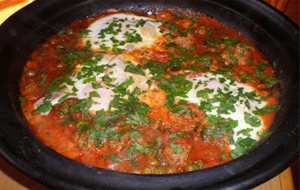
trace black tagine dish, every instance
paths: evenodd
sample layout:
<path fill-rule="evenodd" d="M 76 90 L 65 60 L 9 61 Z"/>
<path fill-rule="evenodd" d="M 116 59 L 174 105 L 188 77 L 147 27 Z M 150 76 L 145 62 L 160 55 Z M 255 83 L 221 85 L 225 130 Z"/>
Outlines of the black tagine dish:
<path fill-rule="evenodd" d="M 0 155 L 31 178 L 51 188 L 69 189 L 246 189 L 254 187 L 270 179 L 288 167 L 299 155 L 299 28 L 281 13 L 263 2 L 254 0 L 245 1 L 197 0 L 152 1 L 140 0 L 123 1 L 117 0 L 106 2 L 95 0 L 41 1 L 37 0 L 12 16 L 0 26 L 1 89 L 0 100 Z M 55 67 L 64 69 L 53 69 L 51 64 L 59 64 L 60 56 L 68 63 L 72 62 L 72 75 L 57 83 L 71 68 L 63 65 Z M 148 35 L 163 39 L 152 48 L 147 45 L 155 43 Z M 81 39 L 82 44 L 72 48 L 74 35 Z M 52 55 L 44 47 L 53 47 L 61 50 Z M 158 101 L 162 93 L 166 101 Z M 253 56 L 242 58 L 251 51 Z M 209 31 L 207 23 L 214 23 Z M 210 88 L 211 83 L 220 90 Z M 249 127 L 242 129 L 238 123 Z M 77 134 L 69 138 L 65 134 Z M 34 68 L 39 68 L 39 73 L 34 72 Z M 119 147 L 119 142 L 123 142 L 123 148 Z M 78 139 L 75 145 L 71 139 Z M 226 31 L 219 35 L 221 28 Z M 214 102 L 209 104 L 211 95 Z M 63 33 L 70 36 L 59 37 Z M 89 75 L 97 71 L 97 76 Z M 221 140 L 216 144 L 214 138 Z M 94 34 L 100 38 L 94 40 Z M 227 74 L 228 68 L 234 68 Z M 110 102 L 106 102 L 106 93 Z M 245 104 L 242 110 L 239 104 Z M 74 61 L 74 53 L 78 59 Z M 114 30 L 109 30 L 110 24 Z M 81 46 L 83 51 L 77 51 Z M 237 115 L 242 115 L 240 121 Z M 66 106 L 69 111 L 64 112 Z"/>

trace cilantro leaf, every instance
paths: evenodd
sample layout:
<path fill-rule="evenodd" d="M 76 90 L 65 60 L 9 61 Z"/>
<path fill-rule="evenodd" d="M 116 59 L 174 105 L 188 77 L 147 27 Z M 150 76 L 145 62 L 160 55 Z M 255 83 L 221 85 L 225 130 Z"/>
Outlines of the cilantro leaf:
<path fill-rule="evenodd" d="M 236 148 L 230 152 L 231 157 L 234 159 L 235 159 L 243 155 L 249 151 L 251 149 L 257 144 L 257 143 L 258 142 L 253 139 L 249 137 L 245 138 L 239 138 L 235 144 Z"/>
<path fill-rule="evenodd" d="M 256 116 L 252 115 L 249 113 L 248 112 L 244 112 L 244 118 L 245 122 L 249 124 L 253 127 L 258 127 L 262 124 L 260 119 Z"/>
<path fill-rule="evenodd" d="M 279 108 L 279 106 L 274 104 L 273 105 L 269 105 L 263 108 L 255 110 L 253 113 L 257 115 L 264 115 L 272 113 L 274 111 L 278 110 Z"/>
<path fill-rule="evenodd" d="M 114 89 L 113 88 L 113 92 L 117 93 L 123 96 L 125 95 L 128 87 L 134 83 L 134 81 L 132 77 L 131 77 L 119 85 Z"/>
<path fill-rule="evenodd" d="M 36 112 L 39 113 L 45 113 L 49 112 L 52 108 L 53 107 L 50 101 L 44 101 L 43 104 L 36 108 Z"/>
<path fill-rule="evenodd" d="M 84 31 L 83 29 L 79 35 L 79 38 L 83 38 L 87 36 L 91 31 L 92 30 L 84 29 Z"/>
<path fill-rule="evenodd" d="M 111 156 L 112 163 L 113 162 L 121 162 L 122 160 L 118 155 L 114 154 Z"/>
<path fill-rule="evenodd" d="M 142 137 L 142 134 L 138 131 L 134 130 L 136 131 L 132 131 L 129 135 L 131 140 L 133 140 L 137 138 Z"/>
<path fill-rule="evenodd" d="M 21 96 L 20 95 L 19 100 L 21 106 L 25 104 L 26 100 L 27 101 L 25 97 Z"/>
<path fill-rule="evenodd" d="M 96 91 L 91 91 L 93 92 L 89 92 L 89 96 L 92 97 L 96 97 L 100 98 L 101 97 L 99 93 Z"/>
<path fill-rule="evenodd" d="M 170 143 L 170 146 L 173 152 L 177 154 L 180 154 L 184 152 L 184 148 L 180 145 L 174 144 L 175 143 Z"/>
<path fill-rule="evenodd" d="M 145 66 L 146 69 L 149 69 L 151 74 L 155 76 L 159 76 L 163 75 L 166 71 L 167 70 L 166 65 L 158 61 L 152 61 L 152 60 L 148 62 L 147 63 Z"/>
<path fill-rule="evenodd" d="M 39 87 L 41 88 L 45 85 L 47 78 L 47 77 L 46 73 L 43 73 L 41 77 L 42 77 L 41 82 L 40 80 Z"/>
<path fill-rule="evenodd" d="M 130 125 L 144 125 L 150 122 L 150 120 L 146 115 L 139 113 L 135 113 L 130 115 L 126 118 L 125 122 Z"/>
<path fill-rule="evenodd" d="M 131 32 L 126 31 L 123 36 L 124 36 L 124 37 L 127 43 L 128 41 L 128 43 L 141 42 L 142 40 L 142 38 L 140 34 L 136 32 L 138 31 L 135 30 L 134 31 L 130 33 Z"/>
<path fill-rule="evenodd" d="M 135 74 L 143 75 L 144 77 L 145 73 L 144 71 L 141 67 L 132 65 L 127 65 L 125 69 L 125 72 L 129 72 Z"/>

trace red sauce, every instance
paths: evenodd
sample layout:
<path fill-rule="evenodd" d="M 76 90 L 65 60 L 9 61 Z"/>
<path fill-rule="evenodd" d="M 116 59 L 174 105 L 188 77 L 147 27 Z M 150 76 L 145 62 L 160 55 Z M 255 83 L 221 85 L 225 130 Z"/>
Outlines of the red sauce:
<path fill-rule="evenodd" d="M 125 122 L 127 116 L 121 115 L 118 122 L 114 123 L 114 136 L 97 145 L 91 137 L 91 132 L 79 132 L 83 127 L 79 125 L 77 121 L 93 123 L 93 116 L 87 116 L 81 112 L 67 112 L 70 107 L 78 104 L 78 100 L 74 98 L 54 106 L 48 115 L 37 114 L 34 104 L 42 97 L 46 95 L 51 82 L 59 76 L 68 76 L 66 71 L 71 65 L 64 62 L 63 56 L 71 52 L 82 51 L 82 44 L 78 46 L 78 37 L 83 29 L 87 28 L 96 17 L 92 17 L 86 20 L 77 21 L 67 27 L 58 34 L 51 37 L 33 53 L 25 68 L 20 85 L 22 97 L 27 100 L 22 106 L 24 114 L 27 119 L 34 134 L 44 143 L 57 152 L 69 158 L 80 162 L 98 167 L 132 173 L 153 173 L 157 174 L 174 173 L 197 170 L 216 166 L 232 160 L 229 143 L 232 133 L 225 133 L 220 138 L 216 138 L 206 133 L 212 126 L 206 119 L 206 113 L 196 105 L 188 103 L 181 105 L 193 114 L 182 115 L 174 113 L 167 105 L 167 93 L 162 90 L 148 92 L 148 98 L 139 100 L 149 105 L 150 111 L 145 115 L 151 121 L 144 126 L 137 126 L 133 127 Z M 197 29 L 182 37 L 178 32 L 174 32 L 171 41 L 184 48 L 191 49 L 196 43 L 196 48 L 190 53 L 191 57 L 204 54 L 209 55 L 212 59 L 207 69 L 213 71 L 231 66 L 232 77 L 255 88 L 256 92 L 261 95 L 269 95 L 268 104 L 277 104 L 278 93 L 273 93 L 262 78 L 258 78 L 255 74 L 259 66 L 263 67 L 262 72 L 269 77 L 274 77 L 274 70 L 255 46 L 238 32 L 207 16 L 197 14 L 193 16 L 199 20 L 192 26 Z M 168 43 L 168 39 L 161 39 L 161 44 L 151 48 L 142 48 L 130 52 L 141 65 L 146 64 L 150 61 L 157 61 L 167 65 L 170 60 L 170 53 L 180 57 L 184 54 L 177 49 L 168 49 L 163 45 Z M 175 25 L 182 31 L 187 29 L 193 21 L 187 18 L 189 14 L 183 12 L 184 18 L 178 19 L 174 10 L 165 10 L 151 17 L 157 19 L 167 21 L 172 25 L 163 25 L 159 28 L 166 32 L 172 30 L 171 26 Z M 275 110 L 270 113 L 262 116 L 265 129 L 269 128 L 275 116 Z M 172 70 L 163 76 L 167 81 L 174 75 L 182 76 L 183 70 Z M 193 66 L 196 62 L 190 61 L 183 61 L 183 67 Z M 84 56 L 74 61 L 74 65 L 80 64 L 86 58 Z M 208 71 L 193 71 L 190 75 L 199 75 Z M 238 43 L 222 40 L 224 36 L 231 40 L 238 39 Z M 41 88 L 41 82 L 45 73 L 47 77 Z M 228 49 L 229 43 L 233 43 L 232 47 Z M 200 64 L 196 67 L 207 67 Z M 213 29 L 211 35 L 209 29 Z"/>

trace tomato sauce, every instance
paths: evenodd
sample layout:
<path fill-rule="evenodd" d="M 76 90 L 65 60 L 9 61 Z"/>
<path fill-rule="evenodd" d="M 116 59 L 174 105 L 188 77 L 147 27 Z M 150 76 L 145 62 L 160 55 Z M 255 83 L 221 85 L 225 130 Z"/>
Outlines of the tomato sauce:
<path fill-rule="evenodd" d="M 37 101 L 52 94 L 48 91 L 54 85 L 58 88 L 63 82 L 58 78 L 63 76 L 69 77 L 76 67 L 89 59 L 93 51 L 85 51 L 84 44 L 77 42 L 83 31 L 100 16 L 92 16 L 87 19 L 76 21 L 51 37 L 34 52 L 26 65 L 20 84 L 22 99 L 27 101 L 21 102 L 24 115 L 29 122 L 33 133 L 44 143 L 52 149 L 66 157 L 93 166 L 130 173 L 149 174 L 160 174 L 186 172 L 208 168 L 223 164 L 233 159 L 231 145 L 233 131 L 220 132 L 221 126 L 227 125 L 230 120 L 219 121 L 213 125 L 208 118 L 209 113 L 192 103 L 185 103 L 179 104 L 180 100 L 175 98 L 175 107 L 169 105 L 171 96 L 168 88 L 174 83 L 162 87 L 162 79 L 156 79 L 151 82 L 163 88 L 150 89 L 144 97 L 143 95 L 128 104 L 137 109 L 143 109 L 138 113 L 134 112 L 130 117 L 125 114 L 105 115 L 106 121 L 109 117 L 113 122 L 108 127 L 98 126 L 96 122 L 103 122 L 99 111 L 89 115 L 84 112 L 85 107 L 78 107 L 86 102 L 76 98 L 69 98 L 56 105 L 52 105 L 52 109 L 47 113 L 42 114 L 37 111 Z M 266 105 L 277 105 L 279 93 L 275 90 L 269 90 L 275 85 L 275 71 L 255 46 L 247 39 L 236 31 L 213 19 L 203 15 L 184 12 L 176 15 L 176 10 L 168 9 L 148 17 L 164 22 L 159 28 L 165 35 L 159 38 L 159 42 L 151 47 L 135 49 L 129 52 L 124 52 L 124 55 L 132 56 L 141 66 L 147 66 L 153 62 L 161 64 L 162 70 L 173 62 L 173 68 L 168 70 L 160 77 L 168 82 L 184 75 L 189 69 L 189 76 L 202 76 L 209 71 L 228 71 L 235 80 L 251 86 L 257 94 L 268 98 Z M 267 130 L 271 125 L 277 110 L 274 108 L 266 114 L 264 112 L 261 116 L 264 126 L 263 130 Z M 132 118 L 139 121 L 145 119 L 144 124 L 130 123 Z M 201 62 L 197 62 L 197 55 L 206 55 L 199 58 Z M 250 120 L 255 121 L 256 117 L 252 116 Z M 180 31 L 189 31 L 182 35 Z M 4 4 L 0 4 L 0 9 L 4 7 Z M 176 91 L 181 87 L 170 90 Z M 129 98 L 121 100 L 126 102 Z M 119 119 L 113 120 L 113 116 Z M 137 15 L 145 15 L 141 13 Z"/>

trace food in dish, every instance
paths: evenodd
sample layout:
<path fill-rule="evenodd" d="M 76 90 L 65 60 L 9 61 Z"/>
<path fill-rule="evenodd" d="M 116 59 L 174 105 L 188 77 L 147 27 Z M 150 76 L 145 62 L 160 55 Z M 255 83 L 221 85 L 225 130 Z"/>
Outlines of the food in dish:
<path fill-rule="evenodd" d="M 167 9 L 157 13 L 142 13 L 111 11 L 74 22 L 50 38 L 37 49 L 26 64 L 20 84 L 21 93 L 20 100 L 23 112 L 34 134 L 43 142 L 60 154 L 83 163 L 103 168 L 131 173 L 148 174 L 156 174 L 177 173 L 198 170 L 220 165 L 245 154 L 253 148 L 265 137 L 279 107 L 278 102 L 279 93 L 273 67 L 252 43 L 236 31 L 209 17 L 196 13 Z"/>

